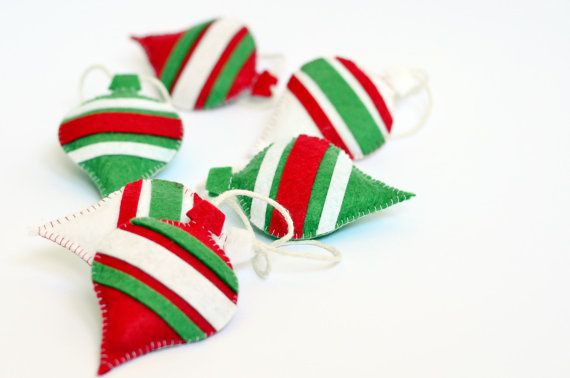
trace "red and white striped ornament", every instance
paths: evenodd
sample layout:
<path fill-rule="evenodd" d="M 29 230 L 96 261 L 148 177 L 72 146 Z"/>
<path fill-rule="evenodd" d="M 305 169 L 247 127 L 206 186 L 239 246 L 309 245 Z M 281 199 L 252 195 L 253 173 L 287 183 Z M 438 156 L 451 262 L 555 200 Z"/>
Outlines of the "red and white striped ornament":
<path fill-rule="evenodd" d="M 278 80 L 267 71 L 258 74 L 256 67 L 257 55 L 255 42 L 248 28 L 240 22 L 232 19 L 220 18 L 201 23 L 181 32 L 159 35 L 151 35 L 143 37 L 133 37 L 143 48 L 156 74 L 171 94 L 173 102 L 177 107 L 188 110 L 214 108 L 229 102 L 248 89 L 252 96 L 271 97 L 271 88 Z"/>
<path fill-rule="evenodd" d="M 79 212 L 49 222 L 39 227 L 37 231 L 39 235 L 60 245 L 74 253 L 91 265 L 95 253 L 95 248 L 102 239 L 119 225 L 123 224 L 135 217 L 149 217 L 181 221 L 188 221 L 187 212 L 193 207 L 193 192 L 181 184 L 169 181 L 156 179 L 152 180 L 139 180 L 129 184 L 117 191 L 112 193 L 97 203 Z"/>
<path fill-rule="evenodd" d="M 192 220 L 187 223 L 159 220 L 152 218 L 133 218 L 108 234 L 98 245 L 92 268 L 92 277 L 103 317 L 102 341 L 98 374 L 103 374 L 123 363 L 154 350 L 175 345 L 202 340 L 221 330 L 232 318 L 237 308 L 238 290 L 238 281 L 228 257 L 212 237 L 220 233 L 225 217 L 217 208 L 195 195 L 195 208 L 188 213 Z"/>

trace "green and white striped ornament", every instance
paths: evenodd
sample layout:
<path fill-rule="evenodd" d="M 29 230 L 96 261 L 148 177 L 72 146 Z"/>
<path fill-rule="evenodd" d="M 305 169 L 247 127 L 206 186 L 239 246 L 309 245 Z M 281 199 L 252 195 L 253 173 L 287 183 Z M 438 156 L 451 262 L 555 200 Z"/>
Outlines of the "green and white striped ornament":
<path fill-rule="evenodd" d="M 285 207 L 290 213 L 294 223 L 294 239 L 310 239 L 328 234 L 349 223 L 363 216 L 380 210 L 411 198 L 414 194 L 398 190 L 370 177 L 355 167 L 347 154 L 324 139 L 305 135 L 301 136 L 276 142 L 266 148 L 252 159 L 247 166 L 238 172 L 233 172 L 231 167 L 215 168 L 210 170 L 206 186 L 211 195 L 216 195 L 230 189 L 243 189 L 252 191 L 275 200 Z M 287 227 L 283 218 L 265 203 L 256 199 L 240 198 L 240 205 L 254 226 L 273 236 L 280 237 L 286 233 Z"/>
<path fill-rule="evenodd" d="M 353 159 L 359 159 L 381 148 L 389 138 L 392 130 L 395 94 L 391 86 L 381 76 L 369 74 L 353 61 L 340 57 L 318 58 L 305 64 L 291 76 L 286 89 L 279 101 L 256 147 L 258 151 L 274 141 L 302 134 L 317 136 L 326 139 L 343 150 Z"/>
<path fill-rule="evenodd" d="M 172 106 L 167 102 L 139 94 L 141 87 L 138 75 L 114 75 L 109 88 L 111 92 L 84 102 L 68 114 L 62 122 L 59 129 L 59 141 L 67 155 L 87 172 L 98 188 L 102 196 L 106 196 L 130 182 L 143 178 L 151 177 L 171 161 L 180 146 L 183 135 L 183 128 L 181 120 Z"/>
<path fill-rule="evenodd" d="M 166 219 L 187 222 L 189 219 L 186 214 L 193 206 L 193 192 L 180 183 L 157 179 L 147 180 L 133 182 L 104 198 L 99 202 L 73 214 L 51 221 L 39 227 L 37 233 L 41 236 L 56 243 L 69 250 L 90 264 L 93 260 L 96 247 L 103 238 L 118 226 L 135 217 L 151 217 L 159 219 Z"/>

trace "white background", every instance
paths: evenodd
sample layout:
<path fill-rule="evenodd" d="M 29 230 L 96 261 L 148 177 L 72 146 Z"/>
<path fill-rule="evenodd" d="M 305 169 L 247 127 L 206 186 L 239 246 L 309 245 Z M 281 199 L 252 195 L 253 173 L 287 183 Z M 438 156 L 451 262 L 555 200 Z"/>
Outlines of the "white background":
<path fill-rule="evenodd" d="M 570 377 L 570 244 L 568 215 L 570 210 L 570 114 L 568 100 L 570 57 L 569 1 L 317 1 L 224 1 L 80 1 L 2 1 L 0 16 L 0 62 L 2 199 L 0 282 L 2 306 L 0 313 L 0 377 L 91 377 L 98 365 L 101 320 L 87 265 L 66 250 L 32 234 L 34 226 L 85 207 L 100 199 L 89 179 L 62 153 L 57 140 L 58 121 L 78 101 L 76 89 L 81 70 L 93 63 L 104 63 L 116 71 L 150 72 L 141 49 L 127 38 L 130 33 L 175 31 L 212 16 L 225 15 L 241 19 L 251 27 L 262 53 L 282 52 L 288 57 L 287 72 L 318 55 L 342 54 L 375 71 L 394 66 L 420 66 L 429 72 L 435 100 L 435 110 L 425 129 L 413 138 L 392 142 L 359 164 L 364 171 L 394 186 L 417 193 L 413 200 L 361 221 L 323 240 L 343 250 L 345 261 L 330 270 L 279 259 L 269 280 L 259 280 L 247 265 L 238 269 L 241 288 L 238 314 L 222 332 L 204 342 L 153 353 L 115 369 L 108 377 L 460 377 Z M 270 111 L 242 103 L 219 110 L 184 114 L 186 138 L 179 155 L 159 177 L 195 185 L 204 179 L 210 167 L 237 163 L 253 143 Z"/>

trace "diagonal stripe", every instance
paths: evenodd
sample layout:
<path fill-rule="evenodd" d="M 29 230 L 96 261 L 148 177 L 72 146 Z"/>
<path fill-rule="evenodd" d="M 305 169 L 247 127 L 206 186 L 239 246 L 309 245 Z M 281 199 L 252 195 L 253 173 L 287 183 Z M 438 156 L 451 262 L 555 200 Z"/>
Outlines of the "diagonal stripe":
<path fill-rule="evenodd" d="M 374 84 L 367 74 L 362 71 L 355 63 L 347 59 L 339 57 L 335 59 L 342 64 L 358 82 L 368 96 L 363 95 L 359 93 L 357 85 L 351 85 L 357 92 L 362 99 L 368 99 L 364 102 L 371 113 L 379 125 L 384 125 L 384 135 L 390 132 L 393 122 L 391 113 L 385 101 L 376 84 Z M 381 121 L 377 120 L 380 115 Z M 372 102 L 372 107 L 370 102 Z"/>
<path fill-rule="evenodd" d="M 234 98 L 251 85 L 250 78 L 256 76 L 256 64 L 257 56 L 256 51 L 254 46 L 249 56 L 243 64 L 238 72 L 236 77 L 226 95 L 226 101 Z"/>
<path fill-rule="evenodd" d="M 136 217 L 148 217 L 150 212 L 150 208 L 152 188 L 152 180 L 144 179 L 142 182 L 139 199 L 136 213 Z"/>
<path fill-rule="evenodd" d="M 174 292 L 157 280 L 143 271 L 129 264 L 124 261 L 104 254 L 98 253 L 95 258 L 95 262 L 117 270 L 128 275 L 146 285 L 161 295 L 185 314 L 187 318 L 191 320 L 203 333 L 209 335 L 215 332 L 215 329 L 201 316 L 199 312 Z"/>
<path fill-rule="evenodd" d="M 59 132 L 60 145 L 64 145 L 83 137 L 99 133 L 111 133 L 115 132 L 126 133 L 145 134 L 166 137 L 181 140 L 183 133 L 182 124 L 180 119 L 176 119 L 149 115 L 144 115 L 128 113 L 101 113 L 83 117 L 61 124 Z"/>
<path fill-rule="evenodd" d="M 160 73 L 160 79 L 168 90 L 171 91 L 175 84 L 181 70 L 192 55 L 193 52 L 203 36 L 205 31 L 213 21 L 208 21 L 195 26 L 186 31 L 175 44 L 173 49 L 167 59 L 163 69 Z"/>
<path fill-rule="evenodd" d="M 294 237 L 299 237 L 302 235 L 307 209 L 311 195 L 311 191 L 318 169 L 325 154 L 330 144 L 322 139 L 301 135 L 296 140 L 287 159 L 279 185 L 276 201 L 286 208 L 289 212 L 293 220 L 294 226 Z M 278 212 L 273 212 L 271 220 L 269 224 L 269 233 L 273 235 L 280 236 L 286 234 L 287 226 L 285 220 Z"/>
<path fill-rule="evenodd" d="M 340 136 L 330 120 L 319 104 L 307 89 L 303 85 L 294 74 L 288 82 L 288 88 L 291 93 L 293 93 L 298 100 L 303 106 L 313 121 L 320 131 L 323 137 L 352 156 L 350 151 Z"/>
<path fill-rule="evenodd" d="M 103 142 L 93 144 L 68 152 L 68 156 L 77 163 L 79 163 L 102 156 L 111 155 L 124 155 L 133 156 L 164 162 L 169 162 L 178 151 L 174 149 L 170 149 L 142 143 L 128 142 Z"/>
<path fill-rule="evenodd" d="M 184 189 L 182 184 L 158 179 L 154 179 L 152 182 L 151 196 L 149 216 L 158 219 L 179 220 L 181 211 L 183 191 Z"/>
<path fill-rule="evenodd" d="M 348 126 L 344 120 L 337 111 L 335 107 L 315 82 L 307 75 L 303 71 L 299 71 L 294 74 L 301 83 L 309 92 L 313 97 L 330 120 L 332 124 L 344 143 L 351 153 L 351 155 L 356 159 L 362 158 L 363 154 L 359 145 Z"/>
<path fill-rule="evenodd" d="M 125 230 L 137 234 L 158 244 L 167 249 L 176 255 L 181 259 L 191 265 L 205 277 L 232 301 L 237 301 L 237 296 L 238 284 L 237 279 L 233 271 L 226 262 L 216 253 L 194 236 L 182 229 L 168 224 L 152 218 L 136 218 L 131 221 L 132 224 L 127 224 Z"/>
<path fill-rule="evenodd" d="M 311 77 L 327 97 L 343 119 L 358 143 L 362 151 L 365 155 L 373 151 L 379 146 L 379 142 L 383 137 L 377 125 L 368 110 L 360 100 L 354 91 L 338 72 L 324 59 L 318 59 L 304 65 L 301 70 Z"/>
<path fill-rule="evenodd" d="M 222 19 L 212 23 L 205 33 L 201 41 L 197 46 L 191 58 L 183 68 L 177 83 L 172 92 L 172 95 L 174 104 L 182 108 L 194 107 L 197 99 L 202 89 L 212 70 L 227 46 L 229 42 L 239 30 L 243 27 L 242 24 L 232 20 Z"/>
<path fill-rule="evenodd" d="M 191 305 L 217 330 L 221 329 L 231 318 L 236 308 L 236 304 L 229 299 L 205 277 L 193 267 L 168 250 L 156 243 L 121 229 L 116 229 L 102 242 L 99 248 L 99 252 L 118 258 L 142 270 L 164 284 Z"/>
<path fill-rule="evenodd" d="M 213 71 L 201 94 L 197 101 L 196 108 L 211 108 L 223 103 L 239 71 L 253 51 L 255 46 L 252 36 L 248 33 L 247 28 L 243 27 L 236 35 L 225 50 Z"/>
<path fill-rule="evenodd" d="M 142 188 L 143 180 L 139 180 L 125 186 L 122 194 L 118 219 L 117 226 L 127 222 L 132 218 L 136 217 L 137 209 L 138 204 Z"/>
<path fill-rule="evenodd" d="M 153 114 L 178 118 L 177 114 L 175 110 L 170 104 L 144 98 L 120 98 L 114 99 L 110 98 L 108 99 L 98 99 L 84 103 L 81 105 L 75 108 L 65 116 L 63 123 L 70 121 L 70 120 L 84 115 L 103 112 L 123 112 L 134 113 Z"/>
<path fill-rule="evenodd" d="M 316 233 L 320 221 L 326 198 L 333 174 L 335 166 L 340 150 L 333 146 L 329 146 L 322 160 L 316 175 L 312 190 L 311 196 L 308 207 L 303 230 L 303 234 L 304 238 L 316 235 Z"/>
<path fill-rule="evenodd" d="M 290 141 L 279 141 L 270 146 L 264 156 L 258 171 L 253 191 L 263 196 L 269 196 L 277 167 L 283 153 Z M 265 202 L 254 198 L 251 202 L 250 217 L 252 223 L 261 229 L 265 229 L 265 221 L 267 205 Z"/>
<path fill-rule="evenodd" d="M 345 194 L 346 188 L 352 172 L 353 166 L 352 162 L 348 156 L 342 153 L 340 153 L 337 158 L 329 187 L 326 196 L 317 231 L 318 235 L 326 234 L 334 230 L 336 226 L 338 217 L 342 206 Z"/>
<path fill-rule="evenodd" d="M 95 261 L 92 267 L 92 277 L 94 282 L 114 288 L 134 298 L 156 313 L 182 338 L 186 340 L 202 339 L 206 337 L 203 331 L 195 324 L 177 307 L 167 299 L 155 290 L 135 278 L 116 269 L 99 263 Z"/>

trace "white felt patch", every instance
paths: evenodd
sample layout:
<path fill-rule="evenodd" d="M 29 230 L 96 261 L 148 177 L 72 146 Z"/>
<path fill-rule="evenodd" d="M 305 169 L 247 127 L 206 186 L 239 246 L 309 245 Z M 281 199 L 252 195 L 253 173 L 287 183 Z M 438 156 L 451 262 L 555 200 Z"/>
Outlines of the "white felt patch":
<path fill-rule="evenodd" d="M 170 104 L 163 102 L 159 102 L 147 99 L 125 98 L 119 98 L 115 99 L 99 99 L 85 103 L 73 109 L 66 115 L 65 119 L 73 118 L 85 113 L 104 110 L 117 109 L 130 109 L 144 111 L 150 111 L 174 113 L 175 109 Z"/>
<path fill-rule="evenodd" d="M 88 145 L 69 152 L 67 154 L 74 162 L 79 163 L 102 156 L 113 155 L 125 155 L 132 156 L 154 160 L 167 163 L 173 158 L 177 151 L 178 150 L 143 143 L 129 142 L 102 142 Z"/>

